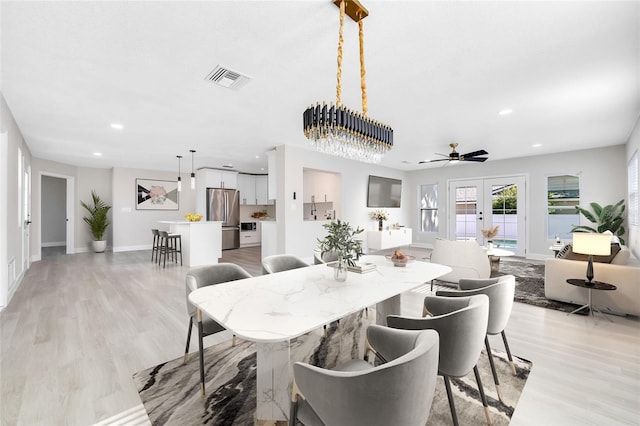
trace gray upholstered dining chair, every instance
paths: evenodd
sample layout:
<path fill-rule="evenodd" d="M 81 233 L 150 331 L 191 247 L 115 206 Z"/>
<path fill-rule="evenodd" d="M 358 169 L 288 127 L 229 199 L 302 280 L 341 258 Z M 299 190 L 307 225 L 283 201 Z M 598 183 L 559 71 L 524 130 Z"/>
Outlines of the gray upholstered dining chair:
<path fill-rule="evenodd" d="M 263 274 L 270 274 L 288 270 L 300 268 L 310 266 L 305 262 L 296 256 L 285 254 L 278 255 L 274 255 L 266 257 L 262 259 Z"/>
<path fill-rule="evenodd" d="M 424 301 L 425 309 L 433 316 L 422 318 L 409 318 L 392 315 L 387 317 L 387 323 L 389 327 L 411 330 L 433 329 L 437 331 L 440 337 L 440 349 L 438 374 L 443 376 L 444 381 L 454 425 L 459 425 L 449 378 L 458 378 L 466 375 L 473 369 L 488 424 L 492 424 L 486 397 L 477 367 L 487 329 L 489 306 L 489 298 L 485 295 L 474 295 L 476 296 L 449 298 L 451 297 L 427 296 Z"/>
<path fill-rule="evenodd" d="M 352 360 L 331 370 L 321 368 L 298 362 L 294 364 L 294 382 L 289 425 L 295 425 L 299 422 L 306 426 L 325 425 L 383 425 L 424 426 L 428 418 L 434 394 L 437 372 L 439 345 L 438 335 L 434 330 L 418 331 L 397 330 L 377 325 L 367 327 L 367 341 L 381 361 L 380 365 L 375 366 L 363 360 Z"/>
<path fill-rule="evenodd" d="M 481 294 L 487 295 L 489 299 L 489 316 L 487 330 L 487 336 L 485 336 L 485 345 L 490 363 L 497 393 L 500 400 L 504 401 L 502 395 L 488 337 L 488 335 L 494 335 L 501 334 L 513 374 L 516 375 L 515 367 L 506 336 L 505 331 L 512 309 L 513 305 L 515 290 L 515 278 L 512 274 L 488 279 L 461 279 L 459 283 L 460 291 L 437 291 L 436 296 L 457 297 L 463 297 Z"/>
<path fill-rule="evenodd" d="M 323 264 L 336 261 L 338 260 L 338 253 L 334 251 L 326 252 L 322 255 L 320 250 L 315 250 L 314 253 L 314 264 Z"/>
<path fill-rule="evenodd" d="M 184 357 L 184 363 L 187 364 L 192 328 L 194 323 L 198 324 L 196 312 L 196 308 L 189 300 L 189 294 L 196 289 L 213 285 L 247 278 L 251 278 L 251 275 L 238 265 L 230 263 L 221 263 L 204 266 L 190 268 L 186 275 L 186 281 L 185 285 L 187 310 L 189 315 L 189 322 L 187 338 Z M 204 394 L 204 372 L 203 339 L 205 337 L 219 332 L 226 329 L 214 320 L 203 315 L 202 320 L 202 326 L 198 328 L 198 332 L 199 352 L 202 394 Z M 234 334 L 233 339 L 233 346 L 236 339 Z"/>

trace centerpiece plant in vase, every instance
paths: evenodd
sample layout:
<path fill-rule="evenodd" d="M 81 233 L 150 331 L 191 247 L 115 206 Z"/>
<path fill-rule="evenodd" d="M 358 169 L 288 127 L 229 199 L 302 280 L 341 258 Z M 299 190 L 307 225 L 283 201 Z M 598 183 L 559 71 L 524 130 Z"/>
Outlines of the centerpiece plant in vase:
<path fill-rule="evenodd" d="M 328 230 L 328 235 L 323 239 L 318 239 L 318 246 L 321 252 L 321 257 L 326 253 L 332 252 L 337 254 L 338 260 L 334 272 L 334 278 L 338 281 L 345 281 L 347 277 L 347 266 L 355 266 L 355 261 L 357 261 L 363 253 L 362 246 L 362 240 L 355 237 L 365 230 L 358 227 L 354 230 L 348 222 L 343 222 L 339 220 L 334 220 L 322 226 Z"/>
<path fill-rule="evenodd" d="M 88 204 L 83 201 L 80 202 L 82 207 L 87 211 L 87 216 L 83 216 L 83 220 L 89 225 L 91 234 L 93 236 L 92 245 L 93 250 L 97 253 L 105 252 L 106 246 L 106 241 L 104 237 L 106 230 L 110 224 L 108 216 L 108 213 L 111 208 L 111 206 L 101 199 L 99 195 L 94 191 L 91 192 L 92 200 L 92 204 Z"/>
<path fill-rule="evenodd" d="M 389 220 L 388 219 L 388 213 L 384 210 L 376 210 L 372 212 L 371 211 L 371 216 L 373 219 L 378 221 L 378 230 L 381 231 L 383 230 L 383 221 Z"/>
<path fill-rule="evenodd" d="M 493 248 L 493 238 L 498 235 L 499 227 L 499 225 L 495 225 L 495 226 L 484 229 L 486 228 L 484 228 L 480 230 L 486 240 L 487 246 L 489 249 Z"/>

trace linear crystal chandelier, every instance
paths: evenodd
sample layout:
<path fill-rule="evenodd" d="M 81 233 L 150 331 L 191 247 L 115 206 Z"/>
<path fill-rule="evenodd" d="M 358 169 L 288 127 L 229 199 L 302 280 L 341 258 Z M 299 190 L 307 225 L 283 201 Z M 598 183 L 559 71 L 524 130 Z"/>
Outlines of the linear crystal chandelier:
<path fill-rule="evenodd" d="M 334 2 L 340 9 L 340 19 L 337 64 L 338 62 L 336 96 L 336 104 L 317 103 L 304 110 L 303 119 L 304 134 L 318 151 L 351 159 L 372 163 L 378 163 L 386 153 L 390 151 L 393 146 L 393 129 L 389 126 L 367 116 L 367 102 L 365 76 L 364 51 L 363 20 L 368 15 L 368 11 L 356 0 L 335 0 Z M 358 23 L 359 29 L 362 104 L 362 112 L 355 111 L 343 105 L 341 101 L 342 58 L 344 17 L 345 13 Z"/>

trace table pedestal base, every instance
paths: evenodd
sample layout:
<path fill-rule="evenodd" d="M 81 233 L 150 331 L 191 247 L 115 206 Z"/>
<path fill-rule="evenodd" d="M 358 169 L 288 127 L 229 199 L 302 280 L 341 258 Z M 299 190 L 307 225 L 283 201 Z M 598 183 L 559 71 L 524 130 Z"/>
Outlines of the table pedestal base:
<path fill-rule="evenodd" d="M 599 313 L 602 317 L 612 322 L 614 322 L 610 318 L 604 315 L 604 313 L 599 310 L 593 305 L 592 300 L 592 288 L 588 288 L 588 303 L 582 306 L 567 314 L 570 315 L 578 312 L 584 309 L 588 309 L 588 315 L 592 316 L 596 325 L 597 321 L 595 313 Z"/>

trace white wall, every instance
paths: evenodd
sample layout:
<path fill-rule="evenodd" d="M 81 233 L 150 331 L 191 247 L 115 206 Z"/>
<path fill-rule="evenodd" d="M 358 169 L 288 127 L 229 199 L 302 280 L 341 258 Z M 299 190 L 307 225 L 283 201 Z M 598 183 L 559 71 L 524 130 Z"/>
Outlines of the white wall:
<path fill-rule="evenodd" d="M 311 257 L 317 243 L 316 238 L 325 236 L 324 229 L 315 221 L 303 221 L 303 172 L 304 168 L 327 171 L 340 174 L 342 183 L 341 196 L 339 202 L 341 213 L 337 218 L 348 222 L 355 228 L 359 226 L 365 229 L 363 236 L 366 245 L 366 231 L 377 230 L 377 223 L 368 216 L 374 210 L 366 207 L 368 175 L 375 175 L 403 180 L 401 208 L 386 208 L 390 215 L 389 223 L 398 222 L 402 225 L 409 225 L 411 217 L 406 206 L 411 205 L 412 192 L 407 182 L 406 173 L 384 167 L 319 153 L 309 150 L 285 145 L 276 147 L 278 252 L 292 254 L 305 258 Z M 296 199 L 292 199 L 295 191 Z"/>
<path fill-rule="evenodd" d="M 137 198 L 136 178 L 167 180 L 177 181 L 176 172 L 138 169 L 114 168 L 112 180 L 113 192 L 113 251 L 122 251 L 150 249 L 153 240 L 151 232 L 152 228 L 169 230 L 167 226 L 157 222 L 163 220 L 185 220 L 184 214 L 196 211 L 195 191 L 190 188 L 188 174 L 182 174 L 182 190 L 179 196 L 179 210 L 136 210 Z"/>
<path fill-rule="evenodd" d="M 626 182 L 625 145 L 618 145 L 610 147 L 497 161 L 489 161 L 477 164 L 461 164 L 427 169 L 423 171 L 412 172 L 409 176 L 410 195 L 408 206 L 411 216 L 411 225 L 414 230 L 414 242 L 430 245 L 436 236 L 418 232 L 420 220 L 418 198 L 418 188 L 420 184 L 437 183 L 440 197 L 439 209 L 440 237 L 447 237 L 447 183 L 450 179 L 495 177 L 526 174 L 527 180 L 527 257 L 536 258 L 548 257 L 552 254 L 548 249 L 552 241 L 546 238 L 546 179 L 548 175 L 567 174 L 580 174 L 581 204 L 586 205 L 594 201 L 603 205 L 612 204 L 626 197 Z M 589 224 L 583 219 L 583 224 Z"/>
<path fill-rule="evenodd" d="M 66 181 L 65 179 L 48 176 L 42 176 L 42 202 L 41 206 L 42 210 L 42 238 L 42 247 L 57 246 L 64 246 L 66 243 Z"/>
<path fill-rule="evenodd" d="M 626 147 L 626 155 L 627 165 L 634 153 L 638 153 L 640 157 L 640 117 L 636 122 L 635 126 L 632 132 Z M 627 244 L 636 258 L 640 258 L 640 226 L 628 226 L 627 228 L 628 235 Z M 624 197 L 627 201 L 626 205 L 628 206 L 628 197 Z M 629 223 L 628 219 L 625 223 Z M 640 172 L 639 175 L 639 182 L 640 180 Z M 637 183 L 640 187 L 640 182 Z"/>

